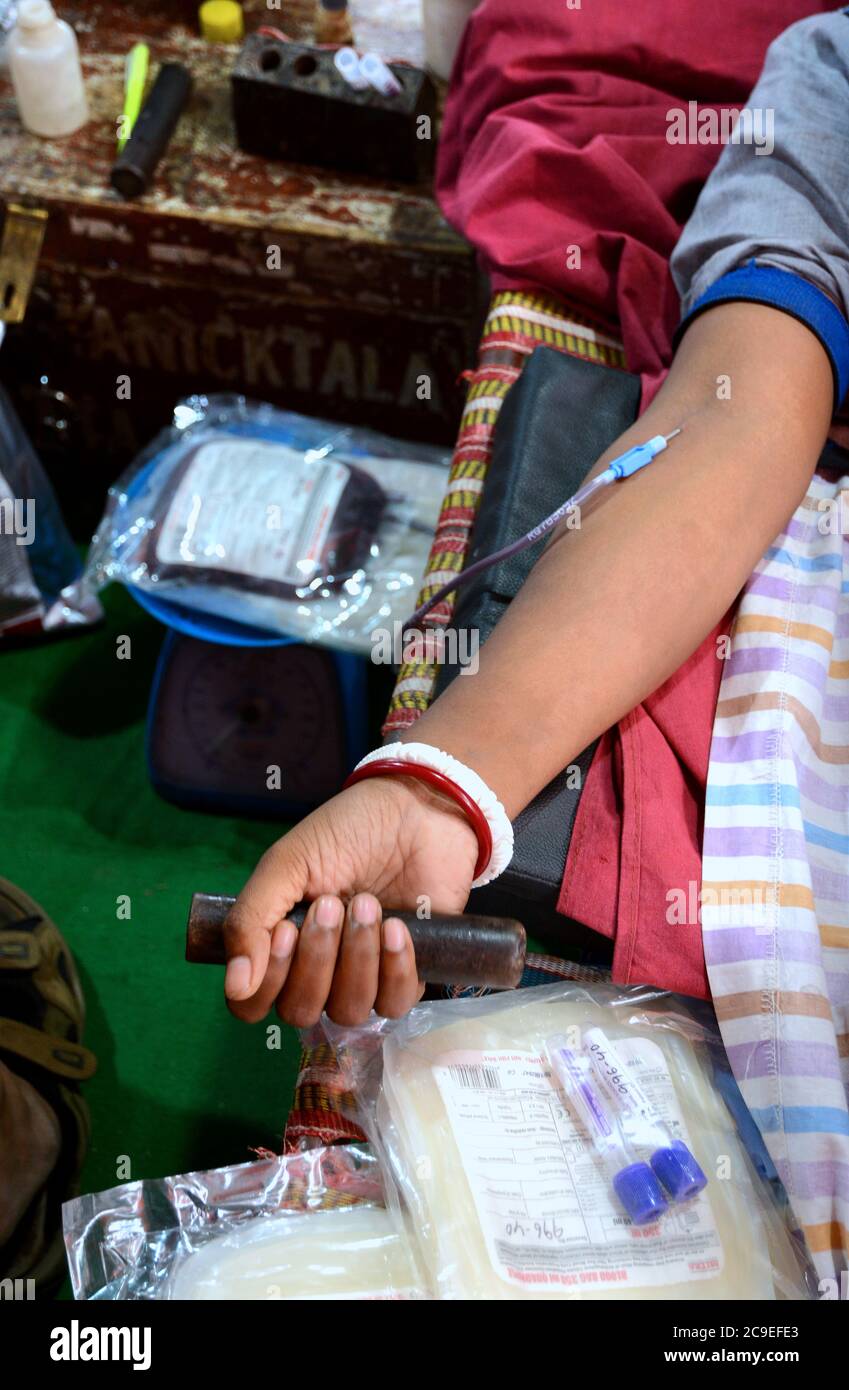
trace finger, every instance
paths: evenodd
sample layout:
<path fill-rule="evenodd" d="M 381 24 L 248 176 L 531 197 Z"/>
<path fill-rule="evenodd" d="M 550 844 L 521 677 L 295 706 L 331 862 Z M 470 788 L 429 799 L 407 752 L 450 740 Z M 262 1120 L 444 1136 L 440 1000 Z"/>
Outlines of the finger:
<path fill-rule="evenodd" d="M 374 1007 L 377 1013 L 387 1018 L 397 1018 L 407 1013 L 422 996 L 425 988 L 418 978 L 412 941 L 406 925 L 397 917 L 387 919 L 383 924 L 379 987 Z"/>
<path fill-rule="evenodd" d="M 351 1026 L 364 1022 L 369 1016 L 377 993 L 381 950 L 381 908 L 376 896 L 361 892 L 354 897 L 348 907 L 335 974 L 326 1007 L 330 1018 L 340 1025 Z"/>
<path fill-rule="evenodd" d="M 298 929 L 292 921 L 285 921 L 278 924 L 271 934 L 268 967 L 259 987 L 253 995 L 243 1000 L 227 999 L 228 1008 L 239 1019 L 248 1023 L 258 1022 L 267 1015 L 284 985 L 289 972 L 298 938 Z"/>
<path fill-rule="evenodd" d="M 307 876 L 296 841 L 290 836 L 284 836 L 265 853 L 237 899 L 225 923 L 224 938 L 228 966 L 225 975 L 225 993 L 228 999 L 238 1003 L 252 997 L 265 977 L 269 962 L 271 933 L 302 898 L 306 887 Z"/>
<path fill-rule="evenodd" d="M 299 1028 L 308 1027 L 317 1022 L 320 1017 L 331 989 L 341 937 L 344 918 L 344 906 L 338 897 L 323 895 L 311 905 L 301 929 L 294 957 L 284 986 L 278 999 L 277 1011 L 281 1018 Z"/>

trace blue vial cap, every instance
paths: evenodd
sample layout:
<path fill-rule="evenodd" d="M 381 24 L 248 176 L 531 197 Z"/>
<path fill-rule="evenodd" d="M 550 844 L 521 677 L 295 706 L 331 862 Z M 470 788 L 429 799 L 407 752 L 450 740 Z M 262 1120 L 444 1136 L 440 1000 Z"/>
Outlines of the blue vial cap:
<path fill-rule="evenodd" d="M 651 1169 L 675 1202 L 681 1202 L 693 1197 L 703 1190 L 707 1184 L 707 1177 L 689 1148 L 680 1140 L 674 1140 L 670 1146 L 659 1149 L 651 1156 Z"/>
<path fill-rule="evenodd" d="M 636 1225 L 643 1225 L 658 1219 L 668 1208 L 668 1203 L 651 1168 L 644 1162 L 637 1162 L 621 1170 L 613 1179 L 613 1187 L 624 1209 Z"/>

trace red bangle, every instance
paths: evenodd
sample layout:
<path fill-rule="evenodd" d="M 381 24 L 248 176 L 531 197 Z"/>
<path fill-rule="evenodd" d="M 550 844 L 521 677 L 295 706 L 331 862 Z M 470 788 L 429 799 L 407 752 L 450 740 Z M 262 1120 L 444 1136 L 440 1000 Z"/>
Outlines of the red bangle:
<path fill-rule="evenodd" d="M 477 837 L 479 851 L 474 873 L 475 880 L 482 875 L 491 860 L 493 846 L 491 829 L 488 820 L 479 806 L 467 792 L 446 775 L 434 769 L 393 758 L 387 758 L 374 761 L 354 770 L 343 784 L 343 790 L 369 778 L 391 774 L 406 775 L 435 787 L 455 802 L 465 814 Z"/>

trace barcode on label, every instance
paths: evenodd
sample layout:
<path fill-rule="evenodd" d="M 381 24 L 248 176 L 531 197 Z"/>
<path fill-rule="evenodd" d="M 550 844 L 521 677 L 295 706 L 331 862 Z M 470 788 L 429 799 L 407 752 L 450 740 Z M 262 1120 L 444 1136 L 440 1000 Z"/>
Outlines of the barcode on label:
<path fill-rule="evenodd" d="M 449 1067 L 453 1078 L 460 1086 L 471 1089 L 500 1089 L 500 1081 L 498 1073 L 494 1068 L 478 1065 L 455 1065 Z"/>

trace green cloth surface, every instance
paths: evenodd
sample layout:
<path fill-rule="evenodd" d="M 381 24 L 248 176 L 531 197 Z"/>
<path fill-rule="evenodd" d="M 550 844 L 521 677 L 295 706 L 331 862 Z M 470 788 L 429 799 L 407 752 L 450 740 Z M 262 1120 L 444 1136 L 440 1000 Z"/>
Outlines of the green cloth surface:
<path fill-rule="evenodd" d="M 253 1145 L 279 1149 L 297 1068 L 298 1044 L 294 1030 L 283 1025 L 281 1050 L 268 1050 L 265 1023 L 251 1027 L 234 1020 L 223 1003 L 221 969 L 184 962 L 185 923 L 193 891 L 237 893 L 262 851 L 286 827 L 183 810 L 158 798 L 147 777 L 144 743 L 147 702 L 163 630 L 115 586 L 106 592 L 107 624 L 92 632 L 32 648 L 0 652 L 0 872 L 36 899 L 56 923 L 74 953 L 83 983 L 88 1013 L 85 1041 L 99 1059 L 97 1075 L 83 1087 L 92 1113 L 92 1142 L 80 1185 L 84 1193 L 113 1187 L 128 1158 L 132 1180 L 248 1161 Z M 131 659 L 122 661 L 115 655 L 120 634 L 131 638 Z M 118 896 L 130 895 L 131 920 L 117 918 Z"/>

